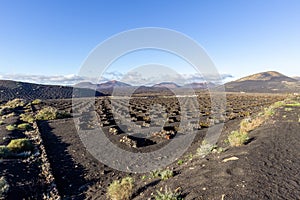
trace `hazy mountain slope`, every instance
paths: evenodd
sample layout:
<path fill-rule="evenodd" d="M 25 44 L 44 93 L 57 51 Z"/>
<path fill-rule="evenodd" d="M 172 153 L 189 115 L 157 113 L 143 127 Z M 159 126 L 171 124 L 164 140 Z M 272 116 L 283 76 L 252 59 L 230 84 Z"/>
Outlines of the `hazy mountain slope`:
<path fill-rule="evenodd" d="M 151 87 L 162 88 L 171 88 L 169 89 L 174 88 L 179 88 L 180 86 L 173 82 L 163 82 L 156 84 Z"/>

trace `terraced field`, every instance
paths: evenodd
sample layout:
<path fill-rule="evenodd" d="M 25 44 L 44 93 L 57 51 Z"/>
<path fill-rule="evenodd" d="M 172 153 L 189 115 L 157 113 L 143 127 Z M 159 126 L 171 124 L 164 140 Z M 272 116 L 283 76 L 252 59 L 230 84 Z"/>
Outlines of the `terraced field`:
<path fill-rule="evenodd" d="M 150 194 L 164 186 L 164 181 L 147 173 L 139 174 L 115 170 L 95 159 L 85 148 L 78 132 L 92 130 L 100 128 L 111 142 L 120 148 L 130 152 L 151 152 L 162 148 L 175 138 L 185 134 L 195 133 L 195 139 L 184 155 L 168 166 L 174 173 L 172 179 L 174 183 L 168 182 L 168 186 L 174 189 L 180 186 L 183 190 L 182 195 L 189 199 L 215 198 L 214 194 L 201 193 L 204 189 L 194 191 L 185 187 L 194 183 L 190 182 L 181 187 L 177 179 L 182 181 L 182 175 L 186 174 L 186 178 L 191 176 L 185 173 L 194 174 L 188 170 L 199 164 L 214 167 L 207 163 L 207 158 L 194 158 L 196 151 L 201 144 L 209 127 L 215 127 L 224 122 L 223 130 L 216 145 L 227 149 L 228 145 L 224 141 L 229 133 L 238 127 L 241 119 L 253 116 L 275 102 L 285 99 L 287 95 L 263 94 L 249 94 L 227 93 L 226 107 L 221 115 L 215 115 L 215 111 L 211 104 L 209 94 L 203 94 L 195 98 L 163 97 L 140 97 L 128 98 L 104 97 L 93 99 L 82 99 L 73 101 L 69 99 L 57 100 L 44 100 L 37 104 L 30 104 L 26 102 L 22 105 L 1 113 L 3 120 L 1 127 L 1 145 L 8 145 L 12 139 L 27 138 L 35 145 L 35 149 L 23 156 L 9 157 L 2 159 L 0 164 L 1 172 L 1 177 L 5 177 L 10 189 L 6 195 L 6 199 L 41 199 L 59 198 L 66 199 L 107 199 L 107 188 L 113 181 L 129 175 L 135 179 L 135 188 L 132 195 L 132 199 L 146 199 L 154 196 Z M 54 119 L 44 120 L 37 119 L 29 125 L 33 128 L 29 130 L 18 130 L 10 131 L 5 129 L 7 125 L 24 123 L 20 116 L 25 113 L 37 116 L 40 111 L 48 107 L 55 108 L 57 113 L 66 113 Z M 190 106 L 186 108 L 180 107 L 183 102 Z M 220 154 L 222 158 L 230 155 L 230 153 Z M 192 175 L 201 177 L 205 172 Z M 202 177 L 204 182 L 209 180 Z M 3 102 L 2 109 L 6 106 Z M 235 199 L 232 195 L 230 199 Z"/>

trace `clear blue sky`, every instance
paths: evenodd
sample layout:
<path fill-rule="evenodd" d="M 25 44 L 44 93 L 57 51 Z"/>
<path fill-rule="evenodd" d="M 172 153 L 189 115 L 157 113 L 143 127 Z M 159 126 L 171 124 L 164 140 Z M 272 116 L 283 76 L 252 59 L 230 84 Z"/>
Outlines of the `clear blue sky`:
<path fill-rule="evenodd" d="M 204 48 L 215 63 L 220 73 L 233 74 L 236 78 L 254 73 L 269 70 L 275 70 L 291 76 L 300 74 L 300 0 L 294 0 L 189 0 L 185 1 L 173 0 L 153 1 L 147 0 L 103 0 L 95 1 L 61 0 L 42 1 L 38 0 L 19 1 L 13 0 L 0 0 L 0 74 L 11 74 L 44 75 L 48 76 L 77 74 L 82 63 L 92 49 L 101 42 L 111 36 L 120 32 L 135 28 L 146 27 L 160 27 L 172 29 L 183 33 L 194 39 Z"/>

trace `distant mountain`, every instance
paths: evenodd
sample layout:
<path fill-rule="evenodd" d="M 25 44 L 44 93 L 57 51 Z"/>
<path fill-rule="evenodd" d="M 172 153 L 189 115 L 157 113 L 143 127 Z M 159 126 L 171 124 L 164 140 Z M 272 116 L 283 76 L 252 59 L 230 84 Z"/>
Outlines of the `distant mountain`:
<path fill-rule="evenodd" d="M 194 82 L 194 83 L 187 84 L 182 87 L 184 87 L 196 89 L 204 89 L 216 87 L 217 85 L 211 82 L 207 82 L 197 83 Z"/>
<path fill-rule="evenodd" d="M 300 76 L 293 76 L 295 77 L 291 77 L 294 79 L 300 81 Z"/>
<path fill-rule="evenodd" d="M 181 92 L 185 90 L 185 88 L 201 89 L 205 89 L 212 88 L 218 86 L 215 84 L 210 82 L 198 83 L 193 83 L 182 86 L 179 85 L 173 82 L 163 82 L 149 86 L 143 86 L 145 85 L 137 86 L 133 86 L 129 84 L 122 82 L 114 80 L 99 84 L 94 84 L 90 82 L 82 82 L 75 85 L 74 86 L 74 87 L 79 88 L 86 88 L 99 91 L 100 92 L 106 95 L 112 95 L 114 91 L 114 88 L 122 89 L 117 91 L 120 95 L 123 91 L 125 96 L 127 91 L 132 91 L 133 88 L 136 94 L 143 94 L 147 93 L 160 94 L 158 93 L 172 95 L 173 93 L 170 89 L 178 91 L 176 92 Z"/>
<path fill-rule="evenodd" d="M 98 88 L 105 88 L 120 87 L 130 87 L 131 85 L 129 84 L 114 80 L 113 80 L 111 81 L 110 81 L 103 83 L 97 85 Z"/>
<path fill-rule="evenodd" d="M 293 82 L 296 80 L 292 78 L 291 78 L 280 73 L 275 71 L 267 71 L 269 72 L 264 72 L 251 75 L 240 79 L 236 80 L 236 82 L 251 81 L 282 81 Z"/>
<path fill-rule="evenodd" d="M 294 79 L 284 75 L 278 72 L 272 71 L 267 71 L 269 72 L 265 72 L 259 73 L 242 78 L 225 84 L 225 87 L 226 91 L 231 92 L 254 92 L 263 93 L 280 93 L 299 92 L 300 86 L 299 82 L 298 81 Z"/>
<path fill-rule="evenodd" d="M 11 100 L 16 98 L 20 98 L 28 100 L 41 99 L 63 99 L 75 97 L 82 97 L 99 96 L 103 96 L 103 94 L 99 92 L 95 92 L 94 90 L 78 88 L 69 87 L 67 86 L 45 85 L 22 82 L 18 82 L 9 80 L 0 80 L 0 101 L 6 101 Z"/>
<path fill-rule="evenodd" d="M 79 88 L 84 88 L 91 89 L 95 90 L 97 88 L 97 84 L 94 84 L 90 82 L 81 82 L 76 84 L 72 87 Z"/>
<path fill-rule="evenodd" d="M 93 90 L 98 89 L 96 90 L 101 89 L 105 89 L 117 87 L 130 87 L 131 85 L 129 84 L 114 80 L 110 81 L 108 81 L 103 83 L 97 84 L 96 84 L 89 82 L 81 82 L 74 85 L 74 87 L 79 88 L 84 88 L 95 89 Z"/>
<path fill-rule="evenodd" d="M 171 88 L 169 89 L 179 88 L 180 86 L 173 82 L 161 82 L 163 83 L 159 83 L 152 86 L 152 87 L 157 88 Z"/>
<path fill-rule="evenodd" d="M 129 84 L 114 80 L 110 80 L 112 81 L 103 82 L 105 83 L 96 84 L 89 82 L 81 82 L 77 84 L 74 85 L 75 88 L 86 88 L 90 89 L 95 90 L 106 95 L 111 95 L 115 87 L 116 88 L 123 88 L 125 89 L 131 87 L 131 85 Z"/>

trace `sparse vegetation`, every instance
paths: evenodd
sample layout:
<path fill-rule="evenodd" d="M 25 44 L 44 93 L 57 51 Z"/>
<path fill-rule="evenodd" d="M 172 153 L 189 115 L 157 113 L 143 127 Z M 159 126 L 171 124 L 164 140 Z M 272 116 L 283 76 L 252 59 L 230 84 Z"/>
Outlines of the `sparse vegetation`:
<path fill-rule="evenodd" d="M 185 156 L 185 158 L 189 160 L 193 160 L 194 155 L 191 153 L 190 154 Z"/>
<path fill-rule="evenodd" d="M 151 172 L 150 173 L 150 177 L 153 178 L 159 178 L 163 180 L 166 180 L 172 177 L 173 177 L 174 174 L 172 170 L 168 169 L 160 171 L 159 170 L 155 170 Z"/>
<path fill-rule="evenodd" d="M 34 116 L 33 115 L 33 114 L 28 113 L 26 114 L 22 114 L 20 115 L 20 119 L 25 122 L 31 123 L 32 124 L 35 120 Z"/>
<path fill-rule="evenodd" d="M 4 121 L 0 121 L 0 125 L 3 125 L 4 123 Z"/>
<path fill-rule="evenodd" d="M 36 118 L 38 120 L 52 120 L 57 119 L 58 110 L 56 108 L 50 107 L 46 107 L 42 109 L 37 113 Z"/>
<path fill-rule="evenodd" d="M 162 180 L 166 180 L 172 177 L 173 177 L 174 174 L 172 170 L 168 169 L 165 170 L 160 172 L 160 177 Z"/>
<path fill-rule="evenodd" d="M 158 170 L 153 170 L 155 171 L 151 171 L 150 174 L 151 178 L 158 178 L 160 175 L 160 171 Z"/>
<path fill-rule="evenodd" d="M 184 164 L 184 161 L 181 159 L 180 158 L 177 162 L 178 165 L 180 165 Z"/>
<path fill-rule="evenodd" d="M 46 107 L 42 109 L 37 113 L 36 118 L 38 120 L 49 120 L 60 119 L 68 117 L 70 117 L 70 114 L 63 112 L 59 112 L 56 108 L 52 107 Z"/>
<path fill-rule="evenodd" d="M 228 142 L 229 142 L 231 146 L 235 147 L 240 146 L 246 143 L 249 139 L 248 133 L 246 132 L 237 131 L 233 131 L 232 133 L 231 131 L 231 135 L 230 133 L 228 137 Z"/>
<path fill-rule="evenodd" d="M 22 107 L 26 104 L 24 100 L 22 99 L 17 99 L 19 98 L 12 100 L 7 102 L 5 105 L 6 106 L 12 108 Z"/>
<path fill-rule="evenodd" d="M 239 131 L 235 131 L 231 133 L 228 137 L 228 140 L 232 147 L 233 146 L 239 146 L 244 143 L 248 140 L 248 133 L 263 124 L 269 117 L 274 115 L 276 109 L 285 106 L 298 105 L 299 103 L 300 102 L 291 101 L 291 99 L 287 99 L 285 100 L 276 102 L 267 108 L 264 109 L 264 112 L 259 113 L 256 117 L 252 119 L 253 118 L 248 117 L 245 119 L 241 121 Z M 286 110 L 284 111 L 292 111 L 293 109 L 288 107 L 284 109 Z"/>
<path fill-rule="evenodd" d="M 260 126 L 265 120 L 265 117 L 263 116 L 259 116 L 253 119 L 249 118 L 247 118 L 241 121 L 240 126 L 240 132 L 249 132 Z"/>
<path fill-rule="evenodd" d="M 7 119 L 15 116 L 16 114 L 13 112 L 6 115 L 4 115 L 3 114 L 2 119 Z"/>
<path fill-rule="evenodd" d="M 163 193 L 159 191 L 157 191 L 157 193 L 154 198 L 156 199 L 154 200 L 182 200 L 181 196 L 180 198 L 181 195 L 182 194 L 175 191 L 174 192 L 170 189 L 166 188 L 168 187 L 166 185 L 165 190 Z"/>
<path fill-rule="evenodd" d="M 32 130 L 32 126 L 28 123 L 23 123 L 21 124 L 20 124 L 16 127 L 20 130 L 26 130 L 27 131 Z"/>
<path fill-rule="evenodd" d="M 31 104 L 36 105 L 42 103 L 42 100 L 38 99 L 36 99 L 32 101 Z"/>
<path fill-rule="evenodd" d="M 16 125 L 12 124 L 14 125 L 7 125 L 6 128 L 8 131 L 14 131 L 16 129 Z"/>
<path fill-rule="evenodd" d="M 285 103 L 284 102 L 284 101 L 279 101 L 277 102 L 276 102 L 272 105 L 276 108 L 282 107 Z"/>
<path fill-rule="evenodd" d="M 275 113 L 274 107 L 275 108 L 274 106 L 270 106 L 270 107 L 265 109 L 264 115 L 268 117 L 273 116 Z"/>
<path fill-rule="evenodd" d="M 133 191 L 134 183 L 133 178 L 129 177 L 126 177 L 121 180 L 122 181 L 117 180 L 113 181 L 110 185 L 107 190 L 107 194 L 110 199 L 113 200 L 129 200 L 132 195 Z"/>
<path fill-rule="evenodd" d="M 205 140 L 203 140 L 201 145 L 197 150 L 197 155 L 201 157 L 204 157 L 210 153 L 215 149 L 217 148 L 217 146 L 209 143 Z"/>
<path fill-rule="evenodd" d="M 293 102 L 295 103 L 287 104 L 286 105 L 286 106 L 293 107 L 300 107 L 300 103 L 298 102 Z"/>
<path fill-rule="evenodd" d="M 32 151 L 34 147 L 32 143 L 29 139 L 23 138 L 19 139 L 15 139 L 11 140 L 9 144 L 8 143 L 7 147 L 10 151 L 18 153 L 28 151 Z"/>
<path fill-rule="evenodd" d="M 5 177 L 1 177 L 0 180 L 0 199 L 4 199 L 5 198 L 5 194 L 9 191 L 9 185 L 6 180 Z"/>
<path fill-rule="evenodd" d="M 293 108 L 288 107 L 284 109 L 286 110 L 285 111 L 289 112 L 294 110 L 293 109 Z"/>

